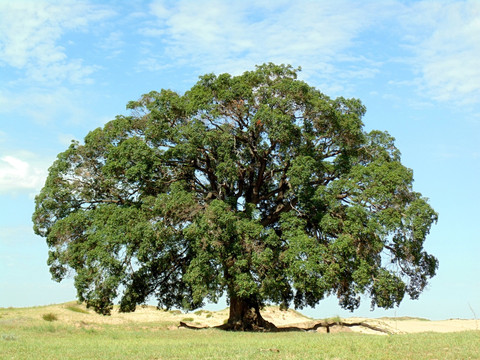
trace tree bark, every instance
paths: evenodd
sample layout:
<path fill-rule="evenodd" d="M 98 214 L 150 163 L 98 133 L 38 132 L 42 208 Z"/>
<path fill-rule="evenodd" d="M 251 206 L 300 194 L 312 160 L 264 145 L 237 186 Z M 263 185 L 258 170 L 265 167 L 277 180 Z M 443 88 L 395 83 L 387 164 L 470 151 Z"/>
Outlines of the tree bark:
<path fill-rule="evenodd" d="M 262 318 L 260 311 L 260 305 L 256 299 L 244 299 L 233 296 L 230 299 L 230 309 L 229 318 L 226 324 L 222 325 L 221 328 L 225 330 L 242 331 L 272 331 L 276 330 L 276 326 Z"/>

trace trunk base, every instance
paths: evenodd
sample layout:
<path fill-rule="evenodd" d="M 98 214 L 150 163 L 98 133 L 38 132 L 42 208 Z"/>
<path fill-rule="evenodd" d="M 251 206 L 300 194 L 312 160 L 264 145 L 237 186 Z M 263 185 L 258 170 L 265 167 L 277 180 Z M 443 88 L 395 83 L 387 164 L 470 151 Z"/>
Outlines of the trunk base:
<path fill-rule="evenodd" d="M 260 313 L 260 306 L 256 300 L 247 300 L 234 297 L 230 299 L 230 309 L 229 318 L 226 324 L 220 326 L 219 328 L 224 330 L 239 331 L 276 331 L 276 326 L 262 317 Z"/>

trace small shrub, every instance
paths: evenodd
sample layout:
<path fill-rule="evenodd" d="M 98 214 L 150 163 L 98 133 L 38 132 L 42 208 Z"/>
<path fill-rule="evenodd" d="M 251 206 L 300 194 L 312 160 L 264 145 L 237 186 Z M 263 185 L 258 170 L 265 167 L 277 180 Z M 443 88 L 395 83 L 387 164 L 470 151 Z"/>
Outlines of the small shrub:
<path fill-rule="evenodd" d="M 195 312 L 194 313 L 194 314 L 200 316 L 205 314 L 208 318 L 210 314 L 211 317 L 211 311 L 205 310 L 199 310 Z"/>
<path fill-rule="evenodd" d="M 188 317 L 181 320 L 184 322 L 193 322 L 194 320 L 194 318 Z"/>
<path fill-rule="evenodd" d="M 58 320 L 57 316 L 55 314 L 51 313 L 47 313 L 42 316 L 43 320 L 51 322 L 54 321 Z"/>
<path fill-rule="evenodd" d="M 324 319 L 325 322 L 330 323 L 334 323 L 338 325 L 342 323 L 342 320 L 338 315 L 330 318 Z"/>
<path fill-rule="evenodd" d="M 212 316 L 212 314 L 210 313 L 206 315 L 206 318 L 211 318 Z"/>

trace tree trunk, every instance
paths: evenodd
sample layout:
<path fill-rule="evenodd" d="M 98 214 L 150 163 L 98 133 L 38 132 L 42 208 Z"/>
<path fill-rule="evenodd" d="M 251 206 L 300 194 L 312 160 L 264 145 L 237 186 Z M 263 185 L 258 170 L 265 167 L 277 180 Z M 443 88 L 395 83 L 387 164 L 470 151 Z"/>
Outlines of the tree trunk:
<path fill-rule="evenodd" d="M 233 296 L 230 299 L 230 309 L 229 318 L 226 324 L 224 324 L 221 328 L 226 330 L 243 331 L 271 331 L 276 329 L 275 325 L 263 319 L 260 313 L 260 305 L 256 299 L 244 299 Z"/>

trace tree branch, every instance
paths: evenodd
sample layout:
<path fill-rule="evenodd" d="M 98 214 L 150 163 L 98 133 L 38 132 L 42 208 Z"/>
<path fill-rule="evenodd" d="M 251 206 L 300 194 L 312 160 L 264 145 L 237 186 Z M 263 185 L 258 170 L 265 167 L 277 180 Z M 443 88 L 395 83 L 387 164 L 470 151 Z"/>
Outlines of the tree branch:
<path fill-rule="evenodd" d="M 280 217 L 281 214 L 289 211 L 293 209 L 296 204 L 297 204 L 298 200 L 297 198 L 294 198 L 286 204 L 282 203 L 278 204 L 273 212 L 269 212 L 270 214 L 261 221 L 261 225 L 265 227 L 266 227 L 278 221 Z"/>

